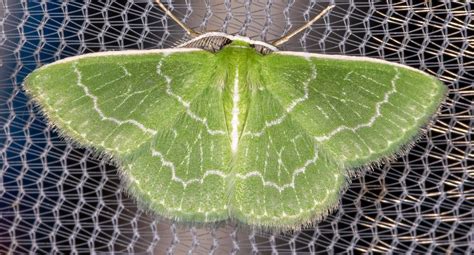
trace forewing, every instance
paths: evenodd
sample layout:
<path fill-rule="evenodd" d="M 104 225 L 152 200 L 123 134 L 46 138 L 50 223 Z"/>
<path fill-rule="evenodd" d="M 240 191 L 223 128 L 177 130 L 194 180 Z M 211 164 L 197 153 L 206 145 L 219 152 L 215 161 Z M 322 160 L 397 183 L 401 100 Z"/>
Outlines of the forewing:
<path fill-rule="evenodd" d="M 350 57 L 333 57 L 322 55 L 284 52 L 270 55 L 266 59 L 270 87 L 273 94 L 286 107 L 288 115 L 298 121 L 302 126 L 325 151 L 331 154 L 334 159 L 344 164 L 345 168 L 359 167 L 392 155 L 409 143 L 429 121 L 443 100 L 447 87 L 433 77 L 415 69 L 383 61 L 375 61 L 371 59 Z M 316 77 L 307 83 L 303 82 L 306 78 L 302 72 L 308 65 L 313 67 L 316 72 Z"/>
<path fill-rule="evenodd" d="M 83 145 L 92 146 L 98 150 L 119 154 L 130 152 L 157 134 L 158 130 L 168 128 L 182 105 L 166 93 L 167 88 L 165 79 L 157 70 L 157 66 L 168 52 L 164 51 L 147 52 L 143 51 L 133 51 L 116 54 L 88 54 L 83 56 L 71 58 L 48 65 L 36 70 L 25 79 L 25 88 L 55 126 L 66 136 Z M 201 51 L 192 53 L 201 56 L 193 61 L 186 62 L 186 66 L 176 72 L 183 71 L 180 75 L 190 80 L 198 72 L 204 69 L 202 61 L 210 57 L 208 53 Z M 202 88 L 190 86 L 182 88 L 188 96 Z M 190 53 L 175 53 L 172 58 Z"/>
<path fill-rule="evenodd" d="M 223 175 L 229 160 L 230 145 L 227 133 L 218 78 L 215 74 L 215 62 L 214 55 L 205 51 L 180 50 L 163 50 L 163 51 L 108 54 L 92 54 L 46 66 L 34 72 L 26 79 L 25 86 L 30 95 L 34 98 L 52 123 L 66 136 L 81 144 L 92 147 L 111 156 L 118 161 L 130 190 L 142 204 L 162 215 L 183 220 L 214 221 L 227 217 L 227 212 L 224 208 L 229 200 L 224 199 L 226 192 Z"/>

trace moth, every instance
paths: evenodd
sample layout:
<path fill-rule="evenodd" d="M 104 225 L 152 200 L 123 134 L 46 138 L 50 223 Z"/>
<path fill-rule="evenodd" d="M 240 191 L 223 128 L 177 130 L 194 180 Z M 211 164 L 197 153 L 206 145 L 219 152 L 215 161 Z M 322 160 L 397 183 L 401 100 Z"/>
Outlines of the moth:
<path fill-rule="evenodd" d="M 128 191 L 141 205 L 158 215 L 181 222 L 209 223 L 232 219 L 254 226 L 273 229 L 296 229 L 322 218 L 335 208 L 351 177 L 370 164 L 391 157 L 410 144 L 437 111 L 444 98 L 446 87 L 434 77 L 411 67 L 372 58 L 280 51 L 279 46 L 327 13 L 333 6 L 329 7 L 301 28 L 271 44 L 239 36 L 216 32 L 198 34 L 182 23 L 158 0 L 157 4 L 193 38 L 175 48 L 151 50 L 135 50 L 95 53 L 67 58 L 44 66 L 31 73 L 24 82 L 24 88 L 55 128 L 64 136 L 82 146 L 89 147 L 113 159 L 119 168 Z"/>

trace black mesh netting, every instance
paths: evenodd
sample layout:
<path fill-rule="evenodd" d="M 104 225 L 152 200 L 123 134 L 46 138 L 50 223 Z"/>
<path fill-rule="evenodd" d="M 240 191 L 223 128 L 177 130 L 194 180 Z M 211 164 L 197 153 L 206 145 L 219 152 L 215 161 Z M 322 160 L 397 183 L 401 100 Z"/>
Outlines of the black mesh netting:
<path fill-rule="evenodd" d="M 92 156 L 91 151 L 75 148 L 57 136 L 22 91 L 21 84 L 25 76 L 39 66 L 63 58 L 90 52 L 124 49 L 143 49 L 171 47 L 184 38 L 184 32 L 151 1 L 52 1 L 2 0 L 0 4 L 0 158 L 0 253 L 89 253 L 93 252 L 160 253 L 231 253 L 362 252 L 442 252 L 474 252 L 474 183 L 472 127 L 474 120 L 474 45 L 473 5 L 469 3 L 433 3 L 421 1 L 415 3 L 336 1 L 336 6 L 329 14 L 283 47 L 288 50 L 376 57 L 418 68 L 438 77 L 449 87 L 449 95 L 434 124 L 408 154 L 353 181 L 336 211 L 313 228 L 294 233 L 279 234 L 265 233 L 224 224 L 210 228 L 190 228 L 158 220 L 137 208 L 134 202 L 124 192 L 114 166 Z M 206 1 L 176 0 L 166 5 L 188 25 L 201 32 L 215 30 L 246 35 L 255 39 L 270 41 L 301 25 L 328 5 L 328 1 L 307 1 L 286 0 Z"/>

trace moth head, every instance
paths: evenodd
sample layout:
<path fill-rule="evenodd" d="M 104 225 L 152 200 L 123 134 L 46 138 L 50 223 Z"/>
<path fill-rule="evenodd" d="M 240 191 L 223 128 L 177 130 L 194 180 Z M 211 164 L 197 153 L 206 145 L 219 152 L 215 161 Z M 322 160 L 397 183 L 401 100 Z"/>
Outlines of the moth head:
<path fill-rule="evenodd" d="M 184 29 L 189 36 L 194 37 L 191 40 L 177 46 L 179 48 L 198 48 L 214 52 L 219 51 L 231 43 L 235 40 L 246 42 L 249 46 L 254 48 L 258 52 L 265 55 L 278 50 L 276 47 L 281 45 L 288 41 L 291 38 L 300 33 L 310 26 L 328 12 L 336 5 L 333 4 L 328 6 L 318 15 L 305 24 L 294 31 L 278 39 L 270 44 L 264 42 L 252 40 L 249 38 L 237 35 L 230 35 L 220 32 L 210 32 L 202 34 L 195 31 L 184 24 L 168 9 L 163 4 L 160 0 L 155 0 L 159 7 L 179 25 Z"/>
<path fill-rule="evenodd" d="M 268 54 L 272 52 L 278 51 L 278 48 L 270 44 L 260 41 L 253 40 L 247 37 L 236 35 L 231 35 L 219 32 L 210 32 L 198 36 L 188 41 L 177 46 L 179 48 L 197 48 L 205 50 L 212 52 L 217 52 L 223 49 L 224 47 L 229 46 L 234 42 L 242 42 L 242 46 L 246 45 L 247 46 L 252 48 L 259 53 L 264 55 Z"/>

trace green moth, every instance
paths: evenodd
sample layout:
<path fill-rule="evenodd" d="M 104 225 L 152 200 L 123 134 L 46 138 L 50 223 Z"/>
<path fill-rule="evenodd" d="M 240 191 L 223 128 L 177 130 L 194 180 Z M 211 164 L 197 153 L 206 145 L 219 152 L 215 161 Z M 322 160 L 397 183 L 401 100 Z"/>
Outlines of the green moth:
<path fill-rule="evenodd" d="M 265 228 L 296 229 L 329 213 L 337 204 L 350 176 L 359 169 L 394 155 L 410 143 L 436 112 L 446 93 L 446 86 L 433 77 L 413 68 L 376 59 L 279 51 L 275 45 L 223 33 L 213 32 L 195 36 L 192 40 L 172 49 L 119 51 L 87 54 L 64 59 L 37 69 L 26 78 L 24 88 L 60 133 L 80 145 L 89 147 L 112 158 L 120 168 L 127 189 L 140 204 L 158 215 L 184 222 L 208 223 L 230 219 Z"/>

